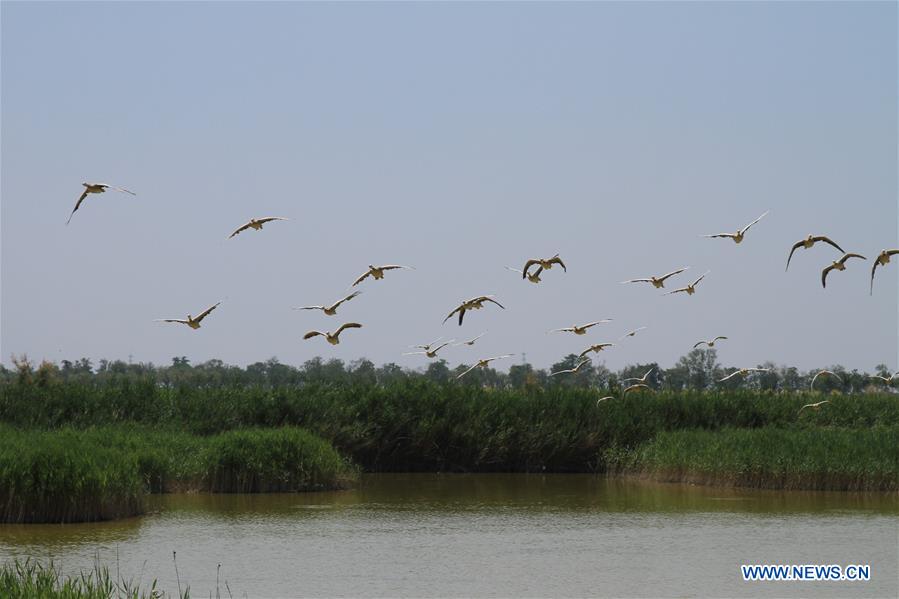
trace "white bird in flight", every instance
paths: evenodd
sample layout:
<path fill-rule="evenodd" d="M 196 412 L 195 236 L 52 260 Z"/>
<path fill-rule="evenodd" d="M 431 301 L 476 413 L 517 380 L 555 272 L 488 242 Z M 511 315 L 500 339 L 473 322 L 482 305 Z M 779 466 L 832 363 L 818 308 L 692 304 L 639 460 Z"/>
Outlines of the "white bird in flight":
<path fill-rule="evenodd" d="M 590 362 L 590 359 L 585 359 L 572 368 L 558 371 L 550 374 L 550 376 L 553 376 L 561 374 L 573 373 L 577 373 L 581 367 Z"/>
<path fill-rule="evenodd" d="M 344 329 L 355 328 L 362 328 L 361 324 L 353 322 L 342 324 L 335 332 L 323 332 L 315 330 L 307 332 L 302 339 L 307 340 L 317 336 L 324 336 L 329 343 L 333 345 L 339 344 L 339 336 Z"/>
<path fill-rule="evenodd" d="M 896 380 L 898 373 L 894 373 L 892 376 L 871 375 L 871 378 L 877 379 L 881 381 L 885 384 L 890 385 L 895 378 Z"/>
<path fill-rule="evenodd" d="M 135 193 L 124 188 L 112 186 L 104 183 L 86 183 L 81 183 L 85 188 L 75 205 L 75 206 L 65 224 L 68 225 L 73 215 L 80 207 L 82 203 L 89 194 L 97 194 L 106 192 L 109 189 L 134 195 L 137 195 Z"/>
<path fill-rule="evenodd" d="M 413 352 L 406 352 L 401 355 L 425 355 L 429 358 L 434 358 L 437 356 L 437 352 L 444 347 L 451 344 L 455 340 L 451 340 L 443 343 L 438 346 L 432 348 L 430 345 L 426 348 L 423 348 L 423 351 Z"/>
<path fill-rule="evenodd" d="M 891 261 L 891 256 L 899 254 L 899 249 L 892 249 L 888 250 L 882 250 L 874 262 L 871 273 L 870 294 L 873 294 L 873 288 L 874 276 L 878 266 L 884 266 Z"/>
<path fill-rule="evenodd" d="M 379 266 L 369 265 L 369 269 L 355 280 L 352 286 L 356 286 L 369 276 L 372 276 L 374 280 L 380 280 L 384 278 L 384 273 L 387 271 L 397 269 L 413 269 L 412 267 L 399 265 L 387 265 Z"/>
<path fill-rule="evenodd" d="M 590 322 L 580 326 L 576 325 L 569 327 L 554 329 L 548 332 L 572 332 L 577 335 L 583 335 L 587 333 L 588 329 L 599 324 L 611 322 L 613 321 L 610 319 L 603 319 L 599 321 Z"/>
<path fill-rule="evenodd" d="M 618 339 L 619 341 L 624 339 L 627 337 L 633 337 L 637 334 L 636 333 L 647 328 L 646 326 L 642 326 L 635 329 L 629 331 L 623 335 Z"/>
<path fill-rule="evenodd" d="M 523 275 L 523 278 L 525 278 L 532 283 L 537 284 L 541 282 L 540 274 L 544 271 L 542 266 L 532 273 L 529 273 L 513 267 L 507 266 L 505 268 L 516 273 Z"/>
<path fill-rule="evenodd" d="M 745 378 L 751 373 L 756 372 L 767 372 L 771 369 L 763 368 L 741 368 L 728 375 L 718 381 L 719 382 L 723 382 L 728 380 L 736 376 L 739 376 Z"/>
<path fill-rule="evenodd" d="M 746 233 L 753 225 L 757 223 L 769 213 L 768 210 L 759 217 L 741 229 L 734 233 L 724 233 L 707 235 L 703 235 L 703 237 L 710 238 L 730 238 L 737 244 L 741 243 Z"/>
<path fill-rule="evenodd" d="M 477 340 L 484 336 L 487 333 L 485 332 L 469 340 L 465 341 L 455 344 L 455 346 L 459 346 L 464 345 L 473 346 Z"/>
<path fill-rule="evenodd" d="M 592 345 L 580 353 L 578 357 L 583 357 L 587 354 L 591 352 L 598 353 L 603 350 L 607 347 L 611 347 L 616 344 L 610 343 L 600 343 Z"/>
<path fill-rule="evenodd" d="M 534 265 L 540 264 L 541 269 L 550 270 L 554 264 L 559 264 L 566 273 L 568 268 L 566 266 L 559 256 L 559 254 L 556 254 L 550 258 L 544 259 L 531 259 L 527 260 L 522 270 L 522 278 L 525 278 L 530 268 Z"/>
<path fill-rule="evenodd" d="M 361 291 L 357 291 L 350 294 L 328 306 L 313 306 L 295 307 L 294 310 L 322 310 L 324 314 L 331 316 L 336 315 L 338 307 L 343 303 L 351 300 L 361 294 Z"/>
<path fill-rule="evenodd" d="M 685 287 L 679 288 L 668 292 L 664 295 L 675 294 L 681 292 L 685 292 L 689 295 L 693 295 L 695 292 L 695 286 L 711 271 L 707 271 L 694 281 Z"/>
<path fill-rule="evenodd" d="M 157 319 L 154 321 L 158 322 L 179 323 L 188 325 L 191 329 L 199 329 L 201 326 L 201 321 L 214 310 L 222 302 L 217 302 L 199 314 L 198 316 L 194 317 L 192 315 L 188 314 L 186 319 Z"/>
<path fill-rule="evenodd" d="M 729 338 L 725 336 L 717 336 L 713 339 L 709 340 L 703 340 L 696 343 L 693 347 L 695 349 L 699 347 L 700 345 L 705 344 L 710 348 L 714 347 L 716 342 L 720 340 L 726 340 Z"/>
<path fill-rule="evenodd" d="M 459 313 L 459 319 L 458 324 L 461 326 L 466 311 L 482 309 L 485 302 L 490 302 L 495 304 L 501 308 L 505 309 L 503 305 L 496 301 L 492 295 L 485 295 L 469 299 L 464 301 L 457 307 L 444 319 L 443 323 L 450 319 L 454 314 Z"/>
<path fill-rule="evenodd" d="M 639 278 L 620 282 L 623 284 L 627 283 L 646 282 L 651 283 L 656 288 L 663 288 L 665 280 L 670 277 L 688 270 L 691 267 L 687 266 L 668 273 L 658 277 L 654 276 L 647 278 Z"/>
<path fill-rule="evenodd" d="M 273 221 L 290 220 L 284 217 L 262 217 L 258 218 L 252 218 L 246 223 L 234 230 L 228 238 L 232 238 L 243 231 L 251 228 L 257 230 L 261 230 L 264 224 Z"/>
<path fill-rule="evenodd" d="M 791 248 L 786 265 L 785 271 L 788 269 L 791 259 L 795 251 L 800 248 L 809 249 L 813 247 L 816 243 L 821 242 L 828 244 L 835 248 L 841 252 L 845 253 L 843 249 L 835 242 L 826 236 L 821 235 L 817 236 L 810 234 L 804 239 L 796 242 Z"/>
<path fill-rule="evenodd" d="M 856 253 L 845 253 L 838 261 L 832 261 L 832 264 L 823 269 L 822 274 L 822 287 L 826 287 L 826 279 L 829 273 L 833 270 L 842 271 L 846 269 L 845 262 L 851 258 L 858 258 L 866 261 L 866 257 Z"/>
<path fill-rule="evenodd" d="M 831 402 L 828 400 L 824 400 L 822 401 L 803 405 L 799 410 L 797 414 L 806 408 L 810 408 L 817 411 L 821 406 Z"/>
<path fill-rule="evenodd" d="M 842 383 L 842 379 L 835 373 L 831 371 L 827 370 L 822 370 L 814 375 L 810 383 L 810 390 L 812 390 L 816 381 L 819 377 L 823 375 L 827 376 L 831 376 L 835 378 Z"/>
<path fill-rule="evenodd" d="M 643 377 L 637 378 L 636 377 L 623 379 L 623 382 L 633 381 L 637 381 L 644 384 L 647 383 L 649 375 L 654 371 L 654 366 L 643 375 Z"/>
<path fill-rule="evenodd" d="M 475 364 L 457 376 L 457 380 L 469 373 L 473 370 L 477 368 L 486 368 L 489 363 L 496 360 L 508 358 L 513 356 L 515 354 L 508 354 L 489 358 L 481 359 Z"/>

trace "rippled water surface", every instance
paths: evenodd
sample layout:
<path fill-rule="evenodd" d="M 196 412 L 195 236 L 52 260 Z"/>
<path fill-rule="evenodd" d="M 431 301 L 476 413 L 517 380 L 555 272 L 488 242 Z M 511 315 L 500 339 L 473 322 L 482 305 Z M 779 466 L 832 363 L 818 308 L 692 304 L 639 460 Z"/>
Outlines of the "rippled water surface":
<path fill-rule="evenodd" d="M 154 495 L 150 515 L 111 523 L 64 525 L 0 525 L 0 561 L 26 556 L 51 557 L 70 574 L 91 567 L 95 556 L 127 578 L 158 579 L 160 589 L 178 590 L 171 552 L 176 551 L 182 587 L 189 584 L 194 596 L 216 595 L 216 565 L 221 563 L 221 594 L 227 597 L 224 580 L 236 596 L 636 596 L 640 597 L 775 596 L 899 596 L 899 499 L 896 495 L 751 491 L 603 479 L 588 475 L 409 475 L 371 474 L 355 490 L 330 493 L 263 495 Z M 741 581 L 741 563 L 835 564 L 871 564 L 872 581 L 862 583 L 752 583 Z"/>

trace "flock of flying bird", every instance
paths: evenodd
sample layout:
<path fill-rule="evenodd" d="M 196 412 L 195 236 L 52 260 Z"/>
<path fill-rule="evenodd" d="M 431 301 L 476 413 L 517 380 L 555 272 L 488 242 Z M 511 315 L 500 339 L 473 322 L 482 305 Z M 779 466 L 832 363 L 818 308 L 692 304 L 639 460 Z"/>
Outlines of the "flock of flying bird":
<path fill-rule="evenodd" d="M 866 256 L 856 253 L 848 253 L 826 235 L 809 235 L 791 246 L 786 263 L 786 271 L 797 249 L 809 249 L 818 243 L 828 244 L 844 254 L 822 270 L 821 286 L 826 288 L 826 282 L 829 272 L 845 270 L 849 259 L 867 260 Z M 548 258 L 528 259 L 521 270 L 511 267 L 506 268 L 521 275 L 523 279 L 538 285 L 542 280 L 540 275 L 558 265 L 567 273 L 567 267 L 558 253 Z M 506 308 L 491 295 L 483 295 L 463 301 L 445 317 L 444 324 L 458 313 L 458 325 L 462 325 L 466 312 L 483 309 L 489 302 L 502 309 Z M 101 183 L 82 183 L 84 189 L 67 220 L 67 226 L 89 194 L 100 194 L 110 189 L 133 195 L 137 194 L 124 188 Z M 449 345 L 473 345 L 483 334 L 457 344 L 452 340 L 437 345 L 440 339 L 427 344 L 411 346 L 421 351 L 409 352 L 402 355 L 422 355 L 434 359 L 440 350 Z M 321 335 L 332 345 L 339 345 L 341 332 L 362 327 L 361 323 L 347 322 L 332 331 L 311 330 L 304 335 L 304 341 Z M 350 286 L 355 287 L 370 277 L 374 280 L 383 280 L 387 271 L 413 268 L 408 266 L 391 264 L 382 266 L 370 265 Z M 550 376 L 576 373 L 591 360 L 585 356 L 591 352 L 598 353 L 616 344 L 605 342 L 590 345 L 578 355 L 584 359 L 571 368 L 553 372 Z M 199 329 L 203 320 L 222 303 L 217 302 L 194 317 L 189 313 L 185 319 L 170 318 L 156 320 L 161 322 L 185 324 L 193 329 Z M 328 316 L 335 316 L 339 307 L 359 296 L 362 292 L 357 290 L 331 304 L 297 307 L 296 310 L 319 310 Z M 658 289 L 664 288 L 666 280 L 686 271 L 689 267 L 683 267 L 663 275 L 626 280 L 621 283 L 648 283 Z M 262 217 L 251 219 L 237 228 L 229 235 L 229 239 L 249 229 L 262 230 L 265 223 L 289 219 L 282 217 Z M 721 233 L 701 236 L 708 238 L 731 238 L 737 245 L 743 241 L 748 230 L 768 215 L 767 211 L 759 217 L 734 233 Z M 874 260 L 870 280 L 870 293 L 873 294 L 874 277 L 878 267 L 887 265 L 899 249 L 882 250 Z M 556 329 L 549 332 L 572 333 L 579 336 L 586 335 L 591 328 L 612 321 L 604 319 L 584 324 Z M 636 381 L 622 389 L 622 397 L 633 391 L 652 389 L 648 384 L 651 368 L 643 377 L 624 379 L 625 383 Z M 503 355 L 480 359 L 472 366 L 458 375 L 458 380 L 478 368 L 485 368 L 494 361 L 511 357 L 515 354 Z M 694 295 L 697 286 L 710 272 L 706 272 L 685 286 L 668 291 L 665 295 L 681 293 Z M 722 383 L 735 377 L 746 377 L 752 373 L 769 371 L 764 368 L 741 368 L 718 380 Z M 702 345 L 712 349 L 717 341 L 728 340 L 727 336 L 717 336 L 712 339 L 699 341 L 692 347 L 697 348 Z M 841 378 L 831 370 L 820 370 L 811 380 L 810 388 L 814 389 L 815 381 L 822 376 Z M 807 408 L 818 409 L 829 400 L 803 405 L 799 412 Z M 899 372 L 889 377 L 875 376 L 887 385 L 896 380 Z M 627 332 L 619 340 L 634 336 L 645 326 Z M 606 396 L 597 400 L 597 404 L 615 398 Z"/>

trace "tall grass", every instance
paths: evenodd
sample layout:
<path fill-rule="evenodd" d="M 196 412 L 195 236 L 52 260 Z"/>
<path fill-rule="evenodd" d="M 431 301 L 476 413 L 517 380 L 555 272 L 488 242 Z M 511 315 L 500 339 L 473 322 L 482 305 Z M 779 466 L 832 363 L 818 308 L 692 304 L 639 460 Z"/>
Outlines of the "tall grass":
<path fill-rule="evenodd" d="M 854 430 L 826 428 L 818 430 L 788 430 L 776 428 L 747 429 L 695 430 L 663 432 L 637 450 L 608 456 L 610 465 L 622 471 L 647 474 L 656 479 L 766 488 L 869 491 L 899 491 L 899 426 L 862 430 Z"/>
<path fill-rule="evenodd" d="M 235 431 L 204 437 L 183 432 L 134 426 L 107 426 L 82 430 L 64 429 L 50 431 L 24 430 L 0 425 L 0 522 L 70 522 L 115 519 L 143 513 L 145 493 L 172 491 L 247 492 L 300 491 L 346 487 L 357 473 L 326 441 L 306 431 L 295 428 Z"/>
<path fill-rule="evenodd" d="M 92 570 L 82 572 L 77 576 L 64 576 L 53 562 L 45 565 L 37 561 L 31 559 L 4 564 L 0 568 L 0 597 L 10 599 L 156 599 L 167 596 L 156 588 L 156 580 L 152 581 L 148 588 L 142 588 L 139 582 L 111 577 L 108 567 L 99 565 L 96 561 Z M 178 595 L 183 599 L 189 599 L 189 590 Z"/>

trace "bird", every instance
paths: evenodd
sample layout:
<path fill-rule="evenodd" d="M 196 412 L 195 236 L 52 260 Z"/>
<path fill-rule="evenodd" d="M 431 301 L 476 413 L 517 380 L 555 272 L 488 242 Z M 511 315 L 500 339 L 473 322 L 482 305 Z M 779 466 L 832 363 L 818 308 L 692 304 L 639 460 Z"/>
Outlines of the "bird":
<path fill-rule="evenodd" d="M 713 348 L 716 342 L 720 340 L 726 340 L 729 338 L 725 336 L 718 336 L 713 339 L 709 340 L 703 340 L 696 343 L 693 347 L 695 349 L 701 345 L 706 344 L 709 348 Z"/>
<path fill-rule="evenodd" d="M 642 326 L 635 329 L 629 331 L 623 335 L 618 339 L 619 341 L 624 339 L 627 337 L 633 337 L 637 334 L 636 333 L 647 328 L 648 327 Z"/>
<path fill-rule="evenodd" d="M 722 238 L 727 237 L 732 239 L 737 244 L 741 243 L 746 233 L 749 229 L 751 227 L 767 215 L 769 212 L 768 210 L 759 217 L 735 233 L 724 233 L 707 235 L 703 235 L 703 237 L 710 238 Z"/>
<path fill-rule="evenodd" d="M 155 322 L 183 323 L 194 329 L 199 329 L 201 326 L 201 321 L 214 310 L 219 306 L 221 302 L 217 302 L 202 312 L 196 317 L 188 314 L 186 319 L 156 319 Z"/>
<path fill-rule="evenodd" d="M 361 291 L 356 291 L 335 302 L 329 306 L 313 306 L 295 307 L 294 310 L 322 310 L 324 314 L 331 316 L 336 315 L 338 307 L 343 303 L 351 300 L 361 294 Z"/>
<path fill-rule="evenodd" d="M 430 345 L 422 351 L 414 352 L 408 352 L 401 355 L 425 355 L 429 358 L 435 358 L 439 350 L 446 346 L 451 344 L 454 340 L 452 340 L 443 343 L 436 347 L 430 347 Z"/>
<path fill-rule="evenodd" d="M 410 348 L 428 350 L 442 339 L 442 336 L 429 343 L 425 344 L 411 345 Z"/>
<path fill-rule="evenodd" d="M 353 322 L 342 324 L 335 332 L 323 332 L 315 330 L 307 332 L 302 339 L 307 340 L 317 336 L 324 336 L 329 343 L 333 345 L 339 344 L 339 336 L 343 330 L 351 328 L 362 328 L 361 324 Z"/>
<path fill-rule="evenodd" d="M 814 375 L 810 383 L 810 390 L 812 390 L 815 382 L 819 376 L 823 375 L 832 376 L 838 380 L 842 383 L 842 379 L 835 373 L 831 371 L 827 370 L 822 370 Z"/>
<path fill-rule="evenodd" d="M 592 345 L 580 353 L 578 357 L 583 357 L 587 354 L 591 352 L 591 351 L 597 353 L 608 347 L 616 345 L 612 343 L 600 343 Z"/>
<path fill-rule="evenodd" d="M 597 408 L 601 402 L 609 400 L 614 399 L 614 396 L 605 396 L 598 399 L 597 399 L 596 404 Z"/>
<path fill-rule="evenodd" d="M 459 316 L 459 320 L 458 324 L 461 326 L 466 311 L 473 310 L 480 310 L 485 302 L 491 302 L 505 310 L 504 306 L 495 300 L 492 295 L 485 295 L 465 300 L 446 317 L 443 322 L 444 323 L 455 314 L 458 312 Z"/>
<path fill-rule="evenodd" d="M 272 221 L 283 220 L 290 220 L 284 217 L 263 217 L 259 218 L 252 218 L 246 223 L 240 226 L 229 235 L 229 239 L 250 228 L 257 230 L 261 230 L 264 224 Z"/>
<path fill-rule="evenodd" d="M 896 378 L 899 373 L 895 373 L 891 376 L 871 375 L 870 378 L 878 379 L 887 385 L 891 385 L 892 381 Z"/>
<path fill-rule="evenodd" d="M 539 264 L 541 269 L 550 270 L 554 264 L 559 264 L 566 273 L 568 268 L 566 266 L 559 256 L 559 254 L 556 254 L 549 259 L 531 259 L 527 260 L 522 270 L 522 277 L 524 279 L 532 265 Z"/>
<path fill-rule="evenodd" d="M 622 397 L 626 396 L 627 392 L 634 391 L 640 389 L 652 390 L 648 385 L 641 383 L 631 385 L 625 388 L 622 392 Z"/>
<path fill-rule="evenodd" d="M 369 265 L 369 269 L 357 278 L 351 286 L 356 286 L 369 276 L 372 276 L 374 280 L 380 280 L 384 278 L 385 271 L 397 269 L 412 269 L 412 267 L 399 265 L 387 265 L 379 266 Z"/>
<path fill-rule="evenodd" d="M 832 261 L 831 265 L 823 269 L 822 274 L 822 287 L 826 287 L 826 279 L 831 270 L 837 270 L 842 271 L 846 269 L 845 262 L 851 258 L 859 258 L 866 261 L 866 257 L 856 253 L 845 253 L 838 261 Z"/>
<path fill-rule="evenodd" d="M 667 292 L 666 295 L 673 294 L 681 292 L 685 292 L 689 295 L 693 295 L 695 292 L 695 286 L 711 271 L 707 271 L 694 281 L 685 287 L 680 288 Z"/>
<path fill-rule="evenodd" d="M 603 320 L 588 323 L 580 326 L 576 325 L 569 327 L 562 328 L 558 329 L 554 329 L 548 332 L 572 332 L 578 335 L 582 335 L 586 334 L 587 330 L 592 327 L 599 324 L 611 322 L 611 319 L 601 319 Z"/>
<path fill-rule="evenodd" d="M 889 250 L 882 250 L 874 262 L 871 273 L 870 295 L 873 295 L 873 288 L 874 276 L 877 268 L 880 264 L 884 266 L 889 263 L 893 255 L 899 254 L 899 249 L 891 249 Z"/>
<path fill-rule="evenodd" d="M 741 368 L 728 375 L 718 381 L 719 382 L 723 382 L 728 380 L 736 376 L 740 376 L 744 378 L 753 372 L 767 372 L 771 370 L 767 368 Z"/>
<path fill-rule="evenodd" d="M 577 373 L 581 367 L 591 361 L 589 359 L 585 359 L 572 368 L 558 371 L 550 374 L 550 376 L 554 376 L 560 374 L 573 373 Z"/>
<path fill-rule="evenodd" d="M 785 271 L 788 269 L 792 256 L 796 250 L 801 247 L 804 249 L 810 249 L 816 243 L 821 242 L 829 244 L 841 252 L 845 253 L 843 249 L 835 242 L 826 236 L 821 235 L 817 236 L 809 234 L 806 238 L 795 243 L 792 247 L 787 260 Z"/>
<path fill-rule="evenodd" d="M 112 186 L 104 183 L 82 183 L 84 190 L 77 201 L 74 208 L 66 222 L 66 225 L 68 225 L 73 215 L 80 207 L 82 203 L 89 194 L 94 194 L 103 193 L 110 189 L 121 192 L 127 193 L 132 195 L 136 195 L 135 193 L 124 188 Z"/>
<path fill-rule="evenodd" d="M 527 273 L 526 271 L 522 271 L 513 267 L 508 266 L 504 267 L 509 270 L 523 275 L 523 279 L 525 276 L 529 282 L 536 284 L 541 282 L 540 274 L 544 271 L 542 266 L 532 273 Z"/>
<path fill-rule="evenodd" d="M 632 381 L 638 381 L 643 384 L 647 383 L 649 375 L 653 372 L 654 368 L 653 367 L 642 376 L 644 377 L 636 378 L 637 377 L 623 379 L 623 382 Z"/>
<path fill-rule="evenodd" d="M 799 413 L 806 408 L 810 408 L 816 410 L 817 410 L 824 404 L 831 402 L 828 400 L 824 400 L 819 402 L 806 404 L 801 407 L 797 413 Z"/>
<path fill-rule="evenodd" d="M 623 283 L 647 282 L 652 284 L 656 288 L 663 288 L 665 280 L 674 275 L 681 273 L 690 268 L 689 265 L 688 267 L 684 267 L 668 273 L 658 277 L 654 276 L 647 278 L 640 278 L 620 282 Z"/>
<path fill-rule="evenodd" d="M 473 370 L 479 367 L 484 368 L 492 361 L 511 357 L 515 354 L 508 354 L 489 358 L 481 359 L 475 364 L 466 370 L 456 377 L 457 380 L 461 378 Z"/>
<path fill-rule="evenodd" d="M 454 344 L 456 346 L 466 345 L 473 346 L 477 340 L 484 336 L 487 333 L 481 333 L 481 334 L 469 340 Z"/>

